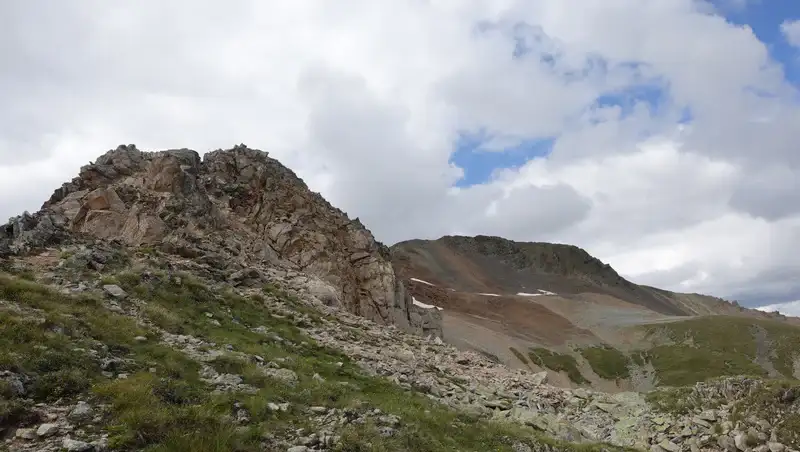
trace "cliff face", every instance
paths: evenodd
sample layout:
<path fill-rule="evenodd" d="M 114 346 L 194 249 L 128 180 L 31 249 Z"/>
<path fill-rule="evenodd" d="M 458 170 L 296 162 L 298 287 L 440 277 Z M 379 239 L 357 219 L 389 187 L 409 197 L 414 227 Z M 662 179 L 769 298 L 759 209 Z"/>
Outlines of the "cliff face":
<path fill-rule="evenodd" d="M 229 274 L 268 268 L 284 268 L 310 276 L 315 281 L 312 291 L 323 301 L 382 324 L 393 324 L 425 334 L 441 334 L 440 315 L 434 310 L 427 310 L 414 306 L 402 283 L 396 278 L 387 247 L 376 241 L 370 231 L 309 189 L 294 173 L 264 152 L 242 146 L 207 153 L 202 160 L 197 153 L 187 149 L 143 153 L 131 145 L 117 147 L 81 169 L 79 176 L 60 187 L 36 214 L 20 216 L 0 228 L 0 255 L 23 253 L 72 239 L 90 238 L 119 242 L 125 246 L 157 246 L 164 250 L 203 262 Z"/>

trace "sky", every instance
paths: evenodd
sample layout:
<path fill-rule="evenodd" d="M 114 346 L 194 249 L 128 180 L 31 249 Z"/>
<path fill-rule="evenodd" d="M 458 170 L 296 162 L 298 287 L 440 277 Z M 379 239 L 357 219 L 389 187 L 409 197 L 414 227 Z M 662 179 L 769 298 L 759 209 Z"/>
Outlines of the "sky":
<path fill-rule="evenodd" d="M 79 167 L 120 144 L 136 144 L 139 149 L 193 148 L 201 153 L 242 143 L 269 152 L 352 217 L 358 217 L 384 243 L 454 234 L 487 234 L 525 241 L 549 241 L 579 245 L 633 281 L 676 291 L 706 293 L 800 316 L 800 269 L 800 152 L 800 2 L 771 0 L 320 0 L 270 1 L 143 0 L 136 2 L 12 0 L 0 4 L 0 217 L 37 210 L 59 185 L 77 175 Z"/>

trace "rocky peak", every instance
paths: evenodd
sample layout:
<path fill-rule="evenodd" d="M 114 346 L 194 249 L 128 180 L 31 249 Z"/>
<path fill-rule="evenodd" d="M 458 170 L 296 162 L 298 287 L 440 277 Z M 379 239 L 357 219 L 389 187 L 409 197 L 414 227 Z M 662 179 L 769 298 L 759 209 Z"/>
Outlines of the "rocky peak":
<path fill-rule="evenodd" d="M 39 248 L 71 240 L 97 239 L 120 242 L 125 246 L 156 246 L 165 251 L 191 258 L 223 272 L 259 271 L 277 267 L 303 273 L 313 279 L 316 294 L 327 303 L 339 305 L 348 311 L 382 324 L 393 324 L 424 333 L 440 334 L 440 316 L 435 310 L 427 311 L 414 306 L 402 283 L 395 276 L 388 250 L 357 220 L 350 220 L 346 214 L 309 189 L 298 176 L 266 153 L 240 144 L 231 149 L 209 152 L 201 159 L 197 152 L 188 149 L 142 152 L 132 144 L 111 150 L 80 170 L 79 176 L 61 186 L 35 215 L 25 214 L 0 227 L 0 255 L 27 253 Z"/>

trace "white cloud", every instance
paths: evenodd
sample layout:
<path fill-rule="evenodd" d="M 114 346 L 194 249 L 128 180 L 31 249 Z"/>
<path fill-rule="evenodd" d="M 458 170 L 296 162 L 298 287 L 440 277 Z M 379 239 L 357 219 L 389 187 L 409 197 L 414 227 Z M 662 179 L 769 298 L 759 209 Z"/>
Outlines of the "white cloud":
<path fill-rule="evenodd" d="M 774 312 L 776 311 L 782 314 L 787 316 L 800 317 L 800 301 L 793 301 L 791 302 L 781 303 L 777 304 L 767 305 L 756 308 L 757 309 L 766 312 Z"/>
<path fill-rule="evenodd" d="M 351 216 L 358 216 L 385 242 L 455 233 L 502 235 L 521 240 L 551 240 L 578 244 L 637 280 L 668 288 L 746 297 L 751 300 L 796 299 L 800 286 L 790 277 L 800 264 L 791 251 L 800 241 L 798 189 L 800 110 L 793 101 L 796 92 L 750 28 L 730 24 L 698 0 L 459 0 L 233 2 L 145 0 L 125 5 L 93 0 L 78 3 L 32 0 L 0 3 L 0 97 L 0 217 L 37 208 L 60 183 L 73 177 L 81 165 L 121 143 L 134 143 L 143 149 L 190 147 L 202 152 L 242 142 L 269 151 Z M 551 156 L 499 173 L 489 182 L 453 190 L 464 171 L 450 163 L 454 141 L 464 132 L 486 131 L 492 138 L 483 148 L 497 152 L 499 144 L 546 137 L 557 139 Z M 602 93 L 622 93 L 644 85 L 668 89 L 656 107 L 644 100 L 624 109 L 594 103 Z M 684 108 L 692 111 L 692 125 L 677 126 Z M 511 54 L 521 42 L 527 52 L 518 59 Z"/>
<path fill-rule="evenodd" d="M 781 30 L 787 42 L 793 46 L 800 47 L 800 20 L 785 20 L 781 25 Z"/>

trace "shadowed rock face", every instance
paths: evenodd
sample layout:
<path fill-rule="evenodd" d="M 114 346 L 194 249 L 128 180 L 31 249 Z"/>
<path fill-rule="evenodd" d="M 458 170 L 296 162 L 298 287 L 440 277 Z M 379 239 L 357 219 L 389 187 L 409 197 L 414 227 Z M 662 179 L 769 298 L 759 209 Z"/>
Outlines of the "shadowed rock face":
<path fill-rule="evenodd" d="M 388 250 L 357 219 L 352 220 L 307 187 L 294 173 L 264 152 L 242 146 L 207 153 L 202 160 L 196 152 L 185 149 L 148 153 L 129 145 L 107 152 L 94 163 L 83 167 L 78 177 L 58 188 L 36 215 L 25 214 L 0 227 L 0 254 L 23 253 L 73 238 L 84 237 L 118 241 L 131 246 L 151 245 L 234 272 L 252 268 L 280 267 L 314 276 L 326 287 L 313 289 L 330 304 L 337 304 L 351 312 L 382 324 L 392 324 L 426 334 L 440 334 L 440 315 L 434 310 L 425 310 L 414 306 L 402 283 L 396 278 Z"/>

